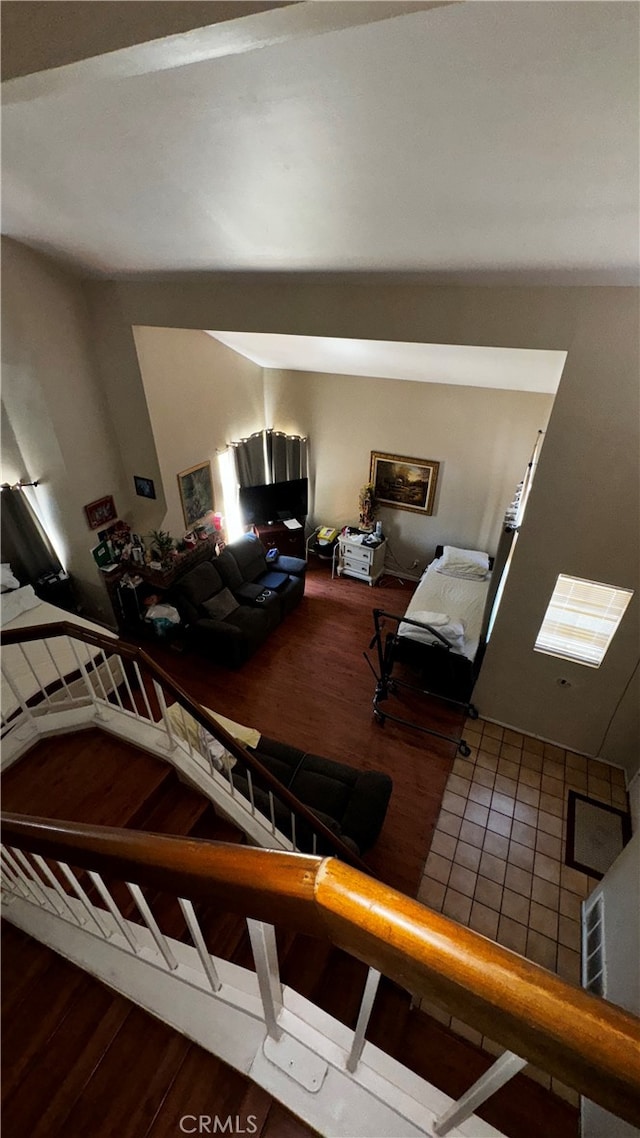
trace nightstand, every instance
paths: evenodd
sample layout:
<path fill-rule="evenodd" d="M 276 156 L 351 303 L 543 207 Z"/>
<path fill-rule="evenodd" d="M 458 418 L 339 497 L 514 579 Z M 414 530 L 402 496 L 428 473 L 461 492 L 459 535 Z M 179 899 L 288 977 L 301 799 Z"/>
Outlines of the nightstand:
<path fill-rule="evenodd" d="M 363 545 L 361 535 L 340 536 L 337 563 L 336 569 L 338 576 L 345 575 L 365 581 L 371 586 L 375 584 L 384 571 L 386 544 L 384 539 L 376 546 Z"/>

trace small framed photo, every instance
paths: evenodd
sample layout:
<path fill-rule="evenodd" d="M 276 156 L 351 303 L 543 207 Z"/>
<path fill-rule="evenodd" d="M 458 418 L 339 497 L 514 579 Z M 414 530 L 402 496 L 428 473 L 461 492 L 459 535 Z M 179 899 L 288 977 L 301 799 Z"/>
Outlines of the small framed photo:
<path fill-rule="evenodd" d="M 209 462 L 204 462 L 181 472 L 177 475 L 181 500 L 186 528 L 191 529 L 196 522 L 214 509 L 211 468 Z"/>
<path fill-rule="evenodd" d="M 152 479 L 133 475 L 136 495 L 150 499 L 155 499 L 156 497 L 154 483 Z"/>
<path fill-rule="evenodd" d="M 377 505 L 401 509 L 429 515 L 433 514 L 435 496 L 440 462 L 405 457 L 379 452 L 371 452 L 370 481 L 373 486 L 373 495 Z"/>
<path fill-rule="evenodd" d="M 117 514 L 113 497 L 111 496 L 107 496 L 88 504 L 84 508 L 89 526 L 93 531 L 103 527 L 117 518 Z"/>

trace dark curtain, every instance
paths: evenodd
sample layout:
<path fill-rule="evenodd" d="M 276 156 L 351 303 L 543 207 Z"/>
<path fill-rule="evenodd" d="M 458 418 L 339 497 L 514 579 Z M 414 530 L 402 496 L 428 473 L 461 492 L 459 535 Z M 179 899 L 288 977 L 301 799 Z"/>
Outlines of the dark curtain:
<path fill-rule="evenodd" d="M 298 436 L 288 436 L 284 433 L 271 430 L 263 430 L 254 434 L 248 438 L 232 443 L 238 484 L 242 487 L 267 484 L 307 477 L 308 469 L 308 439 Z"/>
<path fill-rule="evenodd" d="M 1 546 L 0 551 L 2 563 L 9 563 L 14 574 L 22 585 L 36 583 L 39 578 L 50 573 L 58 574 L 63 568 L 53 547 L 21 489 L 2 488 L 0 499 Z"/>

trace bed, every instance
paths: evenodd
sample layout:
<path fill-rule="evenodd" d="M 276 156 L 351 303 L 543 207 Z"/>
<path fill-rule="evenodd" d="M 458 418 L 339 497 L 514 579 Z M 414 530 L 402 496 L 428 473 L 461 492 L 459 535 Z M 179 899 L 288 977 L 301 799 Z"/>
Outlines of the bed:
<path fill-rule="evenodd" d="M 486 552 L 447 546 L 437 548 L 435 560 L 427 567 L 404 613 L 400 615 L 374 609 L 375 635 L 371 645 L 377 647 L 378 665 L 374 712 L 381 723 L 387 718 L 398 719 L 380 706 L 390 695 L 406 688 L 459 705 L 473 718 L 477 713 L 470 701 L 484 651 L 483 630 L 491 579 L 492 560 Z M 422 724 L 399 720 L 442 738 L 449 738 Z M 463 740 L 454 739 L 463 755 L 469 753 Z M 406 680 L 407 668 L 413 681 Z"/>
<path fill-rule="evenodd" d="M 6 725 L 22 703 L 38 703 L 42 698 L 42 690 L 46 690 L 48 700 L 61 701 L 86 696 L 86 687 L 79 668 L 79 663 L 86 669 L 98 695 L 108 692 L 123 679 L 119 660 L 111 658 L 108 665 L 102 650 L 78 640 L 71 641 L 67 635 L 46 640 L 39 640 L 2 646 L 1 722 Z M 118 636 L 103 627 L 39 599 L 30 585 L 1 594 L 2 633 L 43 624 L 51 624 L 66 621 L 106 636 L 117 642 Z"/>

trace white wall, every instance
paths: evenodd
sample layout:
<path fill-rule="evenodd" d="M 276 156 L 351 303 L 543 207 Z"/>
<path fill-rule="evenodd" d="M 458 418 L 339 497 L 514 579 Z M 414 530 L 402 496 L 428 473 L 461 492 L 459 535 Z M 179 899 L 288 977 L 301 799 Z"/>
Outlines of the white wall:
<path fill-rule="evenodd" d="M 434 513 L 428 516 L 391 508 L 381 508 L 377 514 L 389 542 L 388 567 L 393 569 L 419 562 L 417 575 L 433 557 L 436 544 L 452 544 L 495 552 L 505 509 L 510 503 L 530 457 L 538 429 L 545 429 L 553 402 L 553 396 L 522 392 L 326 374 L 266 371 L 265 375 L 266 397 L 274 422 L 305 421 L 310 435 L 310 463 L 315 483 L 313 520 L 318 524 L 357 524 L 359 488 L 369 480 L 371 450 L 439 461 L 440 465 Z"/>
<path fill-rule="evenodd" d="M 128 500 L 117 443 L 93 360 L 85 300 L 80 283 L 49 260 L 4 237 L 2 243 L 3 282 L 2 389 L 3 412 L 3 480 L 21 478 L 43 481 L 37 489 L 37 507 L 65 567 L 71 572 L 88 613 L 109 623 L 114 620 L 103 584 L 90 552 L 98 541 L 87 523 L 83 505 L 111 493 L 122 516 L 127 516 Z"/>

